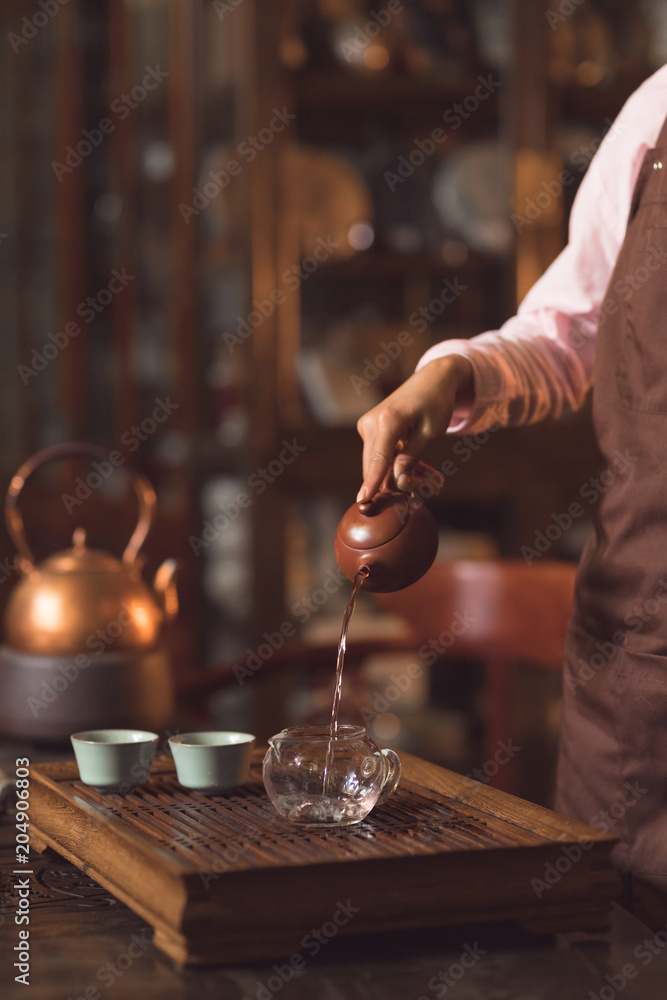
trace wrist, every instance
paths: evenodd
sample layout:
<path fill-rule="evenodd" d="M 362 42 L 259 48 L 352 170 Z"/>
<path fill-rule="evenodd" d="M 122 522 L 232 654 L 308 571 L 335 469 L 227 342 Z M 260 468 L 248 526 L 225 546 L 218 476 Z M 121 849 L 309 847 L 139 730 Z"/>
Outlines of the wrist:
<path fill-rule="evenodd" d="M 425 367 L 432 367 L 439 380 L 443 380 L 454 387 L 456 401 L 460 403 L 471 404 L 474 398 L 474 372 L 472 364 L 464 355 L 450 354 L 434 359 Z"/>

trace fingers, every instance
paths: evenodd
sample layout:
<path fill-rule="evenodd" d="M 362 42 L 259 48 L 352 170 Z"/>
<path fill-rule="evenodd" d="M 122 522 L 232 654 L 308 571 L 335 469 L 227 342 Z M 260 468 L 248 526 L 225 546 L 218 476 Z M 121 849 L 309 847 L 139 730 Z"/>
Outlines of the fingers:
<path fill-rule="evenodd" d="M 403 447 L 403 443 L 410 435 L 409 419 L 399 410 L 385 401 L 364 415 L 358 422 L 357 428 L 364 442 L 363 455 L 363 468 L 364 480 L 356 500 L 368 499 L 378 491 L 383 480 L 391 468 L 396 455 Z"/>
<path fill-rule="evenodd" d="M 413 375 L 385 400 L 362 416 L 358 422 L 357 429 L 363 440 L 363 482 L 357 500 L 368 499 L 378 491 L 387 472 L 391 469 L 400 489 L 410 489 L 413 480 L 425 474 L 419 459 L 430 440 L 445 432 L 450 423 L 457 391 L 462 388 L 467 395 L 472 393 L 472 369 L 468 360 L 452 355 L 431 362 Z M 427 481 L 437 493 L 443 484 L 438 481 L 439 474 L 433 470 L 435 477 Z"/>
<path fill-rule="evenodd" d="M 404 491 L 422 493 L 430 497 L 438 495 L 444 486 L 444 477 L 441 472 L 427 464 L 407 454 L 401 454 L 396 457 L 393 468 L 394 476 L 398 488 Z"/>
<path fill-rule="evenodd" d="M 364 478 L 361 488 L 357 497 L 358 501 L 370 498 L 378 491 L 387 473 L 391 467 L 395 449 L 390 446 L 386 446 L 381 442 L 377 443 L 373 440 L 364 444 L 363 466 Z"/>
<path fill-rule="evenodd" d="M 419 461 L 418 457 L 427 443 L 421 431 L 409 432 L 404 423 L 395 425 L 404 428 L 398 431 L 381 427 L 382 420 L 379 425 L 374 426 L 364 440 L 364 481 L 357 497 L 357 501 L 370 498 L 379 490 L 387 474 L 391 471 L 396 485 L 400 489 L 408 491 L 412 488 L 412 482 L 415 475 L 419 476 L 430 475 L 425 473 L 430 467 Z M 436 478 L 432 483 L 438 493 L 443 483 L 436 481 L 440 474 L 432 470 Z"/>
<path fill-rule="evenodd" d="M 393 465 L 393 473 L 398 489 L 407 492 L 412 489 L 413 477 L 415 469 L 419 463 L 417 457 L 410 453 L 401 453 L 395 457 Z"/>

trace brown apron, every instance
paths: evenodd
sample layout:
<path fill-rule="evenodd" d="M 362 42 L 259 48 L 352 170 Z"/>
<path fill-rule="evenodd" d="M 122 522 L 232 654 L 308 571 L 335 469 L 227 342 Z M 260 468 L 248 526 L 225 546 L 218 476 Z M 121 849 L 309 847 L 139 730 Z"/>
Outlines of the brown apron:
<path fill-rule="evenodd" d="M 616 864 L 639 880 L 667 893 L 667 119 L 654 149 L 647 152 L 634 191 L 626 235 L 605 298 L 597 336 L 593 418 L 606 468 L 594 485 L 588 484 L 581 496 L 595 507 L 595 527 L 582 556 L 566 652 L 563 719 L 558 768 L 556 808 L 621 838 L 614 854 Z"/>

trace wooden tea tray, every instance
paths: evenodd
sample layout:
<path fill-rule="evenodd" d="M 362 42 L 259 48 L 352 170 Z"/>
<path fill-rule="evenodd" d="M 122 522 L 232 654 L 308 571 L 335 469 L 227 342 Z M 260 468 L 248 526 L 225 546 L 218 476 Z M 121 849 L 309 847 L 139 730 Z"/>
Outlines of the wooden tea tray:
<path fill-rule="evenodd" d="M 124 796 L 99 793 L 80 782 L 75 762 L 41 764 L 31 768 L 30 800 L 31 842 L 39 851 L 51 846 L 153 925 L 155 945 L 179 963 L 219 964 L 300 954 L 317 932 L 325 935 L 496 920 L 517 920 L 541 932 L 604 926 L 612 897 L 618 892 L 619 880 L 608 859 L 615 839 L 575 821 L 402 753 L 402 780 L 394 795 L 360 824 L 336 832 L 298 828 L 281 819 L 268 801 L 261 779 L 262 751 L 256 751 L 249 782 L 230 793 L 210 797 L 185 790 L 176 782 L 172 757 L 156 756 L 149 782 Z"/>

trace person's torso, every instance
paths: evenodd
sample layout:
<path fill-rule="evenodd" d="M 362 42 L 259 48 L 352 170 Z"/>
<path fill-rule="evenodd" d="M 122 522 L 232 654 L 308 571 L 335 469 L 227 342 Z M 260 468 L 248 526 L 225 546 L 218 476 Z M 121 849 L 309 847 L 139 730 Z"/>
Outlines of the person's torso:
<path fill-rule="evenodd" d="M 594 507 L 595 529 L 583 553 L 573 619 L 591 634 L 646 652 L 667 655 L 667 121 L 654 149 L 647 151 L 636 185 L 626 235 L 603 305 L 597 338 L 593 407 L 595 428 L 605 468 L 588 488 L 587 500 Z"/>

